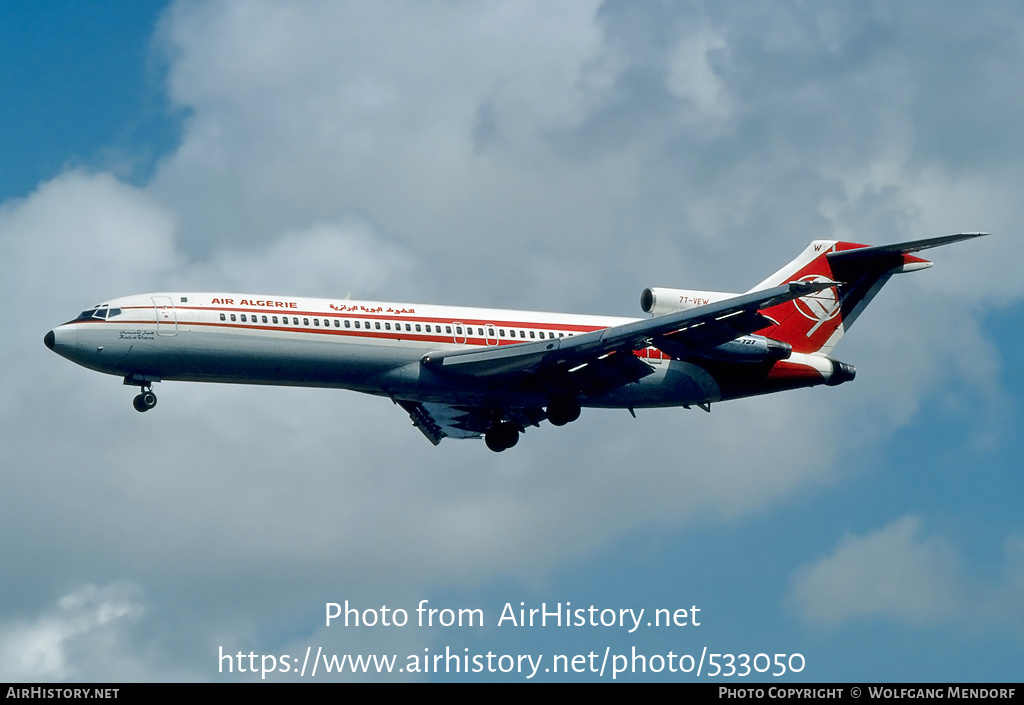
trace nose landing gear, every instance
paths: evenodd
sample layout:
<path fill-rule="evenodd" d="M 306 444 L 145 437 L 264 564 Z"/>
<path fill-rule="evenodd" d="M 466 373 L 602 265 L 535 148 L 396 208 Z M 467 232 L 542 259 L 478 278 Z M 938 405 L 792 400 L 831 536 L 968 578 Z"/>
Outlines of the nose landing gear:
<path fill-rule="evenodd" d="M 136 411 L 141 412 L 145 412 L 155 407 L 157 403 L 157 398 L 154 392 L 148 387 L 142 387 L 140 394 L 134 397 L 133 401 L 133 405 Z"/>

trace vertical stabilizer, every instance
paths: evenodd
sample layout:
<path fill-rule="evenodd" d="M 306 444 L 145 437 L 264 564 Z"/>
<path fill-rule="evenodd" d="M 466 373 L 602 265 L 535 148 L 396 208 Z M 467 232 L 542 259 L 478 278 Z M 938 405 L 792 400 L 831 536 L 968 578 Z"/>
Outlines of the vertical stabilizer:
<path fill-rule="evenodd" d="M 840 281 L 838 286 L 763 310 L 763 314 L 775 323 L 757 333 L 792 345 L 794 351 L 803 353 L 818 352 L 829 353 L 844 333 L 893 274 L 919 270 L 932 266 L 930 262 L 910 253 L 980 236 L 985 233 L 966 233 L 898 244 L 873 247 L 849 242 L 822 240 L 814 241 L 794 260 L 751 290 L 755 291 L 795 281 Z"/>

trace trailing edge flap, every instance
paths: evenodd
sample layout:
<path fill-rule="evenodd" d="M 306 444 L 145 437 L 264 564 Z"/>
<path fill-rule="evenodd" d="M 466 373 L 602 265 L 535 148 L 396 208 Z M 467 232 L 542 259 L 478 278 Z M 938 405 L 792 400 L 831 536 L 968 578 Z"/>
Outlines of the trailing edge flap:
<path fill-rule="evenodd" d="M 663 336 L 678 344 L 699 347 L 719 344 L 764 327 L 768 323 L 757 311 L 835 286 L 838 282 L 792 282 L 773 288 L 749 293 L 685 311 L 679 311 L 570 337 L 520 344 L 490 347 L 483 350 L 464 350 L 430 353 L 422 357 L 422 363 L 445 373 L 482 377 L 498 376 L 526 372 L 570 370 L 584 364 L 595 363 L 614 352 L 639 350 L 650 344 L 653 338 Z"/>
<path fill-rule="evenodd" d="M 432 402 L 415 402 L 404 400 L 395 400 L 399 405 L 409 413 L 413 423 L 434 445 L 438 445 L 442 439 L 447 437 L 456 439 L 479 438 L 499 420 L 510 421 L 524 428 L 530 425 L 538 425 L 545 417 L 544 410 L 529 408 L 502 410 L 465 406 L 456 406 Z"/>
<path fill-rule="evenodd" d="M 480 429 L 471 411 L 437 403 L 421 403 L 401 400 L 396 402 L 410 414 L 414 426 L 418 428 L 436 447 L 444 437 L 461 438 L 479 437 L 486 430 L 486 426 Z"/>
<path fill-rule="evenodd" d="M 579 391 L 588 396 L 597 396 L 639 380 L 654 373 L 654 369 L 639 357 L 627 351 L 613 351 L 583 364 L 567 370 L 557 368 L 541 371 L 544 376 L 557 387 Z"/>
<path fill-rule="evenodd" d="M 714 347 L 775 324 L 773 320 L 755 311 L 744 311 L 733 315 L 709 322 L 692 326 L 677 332 L 653 337 L 651 342 L 654 346 L 675 357 L 684 358 L 699 350 Z"/>

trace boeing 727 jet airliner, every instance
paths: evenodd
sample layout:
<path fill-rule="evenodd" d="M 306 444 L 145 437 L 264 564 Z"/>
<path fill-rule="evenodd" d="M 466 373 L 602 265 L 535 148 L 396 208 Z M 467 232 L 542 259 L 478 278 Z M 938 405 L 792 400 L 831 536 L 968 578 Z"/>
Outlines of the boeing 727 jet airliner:
<path fill-rule="evenodd" d="M 714 402 L 816 385 L 837 385 L 854 379 L 854 368 L 829 356 L 837 342 L 891 275 L 930 267 L 931 263 L 911 253 L 983 235 L 977 232 L 875 247 L 839 241 L 815 240 L 798 257 L 745 294 L 654 288 L 642 292 L 641 307 L 651 318 L 634 319 L 504 310 L 219 293 L 155 293 L 118 298 L 96 305 L 44 335 L 45 346 L 82 366 L 124 378 L 124 384 L 141 388 L 133 407 L 142 413 L 157 405 L 151 384 L 162 379 L 343 388 L 388 397 L 409 413 L 413 423 L 435 446 L 444 438 L 484 438 L 489 449 L 500 452 L 517 444 L 521 432 L 546 420 L 558 427 L 578 419 L 582 407 L 634 408 L 693 406 L 708 410 Z"/>

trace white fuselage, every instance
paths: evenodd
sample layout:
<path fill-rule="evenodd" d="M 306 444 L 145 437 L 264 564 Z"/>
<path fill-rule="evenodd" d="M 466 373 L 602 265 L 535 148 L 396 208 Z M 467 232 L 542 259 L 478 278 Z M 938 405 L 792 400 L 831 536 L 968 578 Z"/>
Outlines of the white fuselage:
<path fill-rule="evenodd" d="M 708 411 L 712 402 L 825 384 L 833 387 L 855 379 L 856 369 L 829 356 L 831 349 L 892 274 L 925 268 L 930 263 L 911 253 L 981 236 L 974 232 L 874 247 L 831 240 L 814 240 L 792 261 L 744 294 L 648 287 L 641 296 L 641 307 L 653 317 L 642 319 L 458 307 L 216 293 L 153 293 L 120 298 L 95 306 L 43 336 L 47 348 L 86 367 L 123 378 L 125 383 L 141 388 L 132 405 L 141 413 L 157 406 L 152 382 L 174 380 L 344 388 L 391 398 L 409 414 L 414 425 L 436 446 L 443 438 L 483 437 L 492 451 L 510 449 L 524 430 L 545 420 L 558 427 L 578 419 L 581 407 L 632 408 L 698 405 Z"/>
<path fill-rule="evenodd" d="M 630 322 L 627 318 L 458 307 L 216 293 L 158 293 L 118 298 L 96 307 L 97 314 L 80 317 L 53 330 L 53 351 L 89 368 L 122 377 L 130 384 L 173 380 L 343 388 L 402 400 L 462 404 L 545 406 L 549 393 L 542 387 L 519 382 L 510 386 L 436 374 L 419 363 L 425 354 L 454 350 L 503 346 L 569 337 Z M 716 378 L 704 366 L 673 359 L 653 346 L 635 353 L 654 368 L 654 374 L 603 395 L 581 401 L 585 407 L 637 407 L 699 404 L 776 389 L 752 389 L 746 394 L 724 394 Z M 804 368 L 799 386 L 826 382 L 833 368 L 824 356 L 795 354 L 782 364 Z"/>

